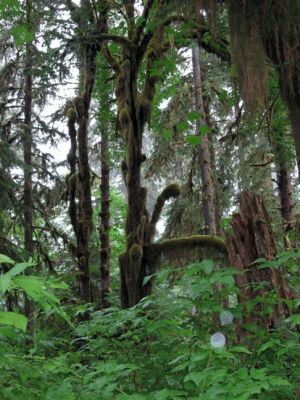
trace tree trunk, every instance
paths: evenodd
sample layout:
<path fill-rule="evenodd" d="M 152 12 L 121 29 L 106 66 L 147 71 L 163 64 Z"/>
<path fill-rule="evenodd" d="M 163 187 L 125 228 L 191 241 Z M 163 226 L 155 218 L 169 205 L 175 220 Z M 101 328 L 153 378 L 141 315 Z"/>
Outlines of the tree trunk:
<path fill-rule="evenodd" d="M 100 186 L 101 200 L 100 225 L 100 241 L 101 245 L 100 254 L 100 268 L 101 306 L 104 308 L 109 306 L 108 295 L 111 291 L 110 276 L 110 240 L 109 236 L 110 222 L 110 197 L 109 193 L 110 183 L 109 152 L 108 143 L 108 133 L 105 127 L 101 131 L 100 155 L 101 157 L 101 182 Z"/>
<path fill-rule="evenodd" d="M 279 195 L 281 207 L 280 207 L 282 219 L 283 219 L 283 225 L 286 229 L 291 223 L 293 219 L 293 203 L 292 194 L 291 177 L 289 171 L 286 166 L 282 163 L 280 163 L 277 174 Z"/>
<path fill-rule="evenodd" d="M 201 178 L 202 182 L 203 204 L 204 213 L 205 231 L 206 234 L 216 234 L 216 227 L 215 212 L 212 175 L 210 159 L 208 136 L 206 134 L 201 136 L 201 142 L 199 145 L 199 157 Z M 200 57 L 199 45 L 197 44 L 192 50 L 193 70 L 195 93 L 195 109 L 200 115 L 196 122 L 196 135 L 199 135 L 201 126 L 206 126 L 204 104 L 202 92 Z"/>
<path fill-rule="evenodd" d="M 254 323 L 269 328 L 273 326 L 279 318 L 284 318 L 289 315 L 289 310 L 284 300 L 293 298 L 290 294 L 285 276 L 285 271 L 282 269 L 266 268 L 259 269 L 258 264 L 252 263 L 259 258 L 265 258 L 272 261 L 276 255 L 276 247 L 270 219 L 261 197 L 257 194 L 247 192 L 243 192 L 240 201 L 240 213 L 233 216 L 232 224 L 233 234 L 226 234 L 226 241 L 229 258 L 231 264 L 242 272 L 242 275 L 236 275 L 236 283 L 239 289 L 239 301 L 242 303 L 264 297 L 273 290 L 278 294 L 278 301 L 273 307 L 273 314 L 265 313 L 263 302 L 258 302 L 254 307 L 251 313 L 243 322 Z"/>
<path fill-rule="evenodd" d="M 147 246 L 152 243 L 154 237 L 156 225 L 159 219 L 165 200 L 179 196 L 180 190 L 177 185 L 168 185 L 158 198 L 152 216 L 150 216 L 146 208 L 147 190 L 141 186 L 141 166 L 146 157 L 142 153 L 142 138 L 145 124 L 150 122 L 151 116 L 151 110 L 155 89 L 155 85 L 158 78 L 154 72 L 155 64 L 163 55 L 169 46 L 165 46 L 164 35 L 168 20 L 164 23 L 161 17 L 167 11 L 168 2 L 162 1 L 157 3 L 154 14 L 150 12 L 155 3 L 150 1 L 145 4 L 141 23 L 135 24 L 134 0 L 124 2 L 124 9 L 128 26 L 128 37 L 121 41 L 116 37 L 110 37 L 123 49 L 116 59 L 111 53 L 108 46 L 104 46 L 103 53 L 116 74 L 115 92 L 118 103 L 119 126 L 126 146 L 126 156 L 122 163 L 122 171 L 127 190 L 127 197 L 128 207 L 125 227 L 126 241 L 126 252 L 119 257 L 121 284 L 121 303 L 123 307 L 130 307 L 135 305 L 146 295 L 151 292 L 151 283 L 143 284 L 145 277 L 150 274 L 144 252 Z M 151 29 L 145 29 L 148 18 L 151 19 Z M 141 67 L 145 69 L 142 74 L 138 74 Z M 144 85 L 140 92 L 137 88 Z"/>
<path fill-rule="evenodd" d="M 217 168 L 215 146 L 213 134 L 213 127 L 211 123 L 210 114 L 209 102 L 208 98 L 204 103 L 205 115 L 206 122 L 211 131 L 208 135 L 208 142 L 210 154 L 210 164 L 212 172 L 214 195 L 215 220 L 216 228 L 216 234 L 221 237 L 225 235 L 224 234 L 221 224 L 223 214 L 221 193 L 222 189 L 220 176 L 220 172 Z"/>
<path fill-rule="evenodd" d="M 91 196 L 91 178 L 89 162 L 88 135 L 89 111 L 96 70 L 96 62 L 97 50 L 92 46 L 85 45 L 81 50 L 83 57 L 83 71 L 81 71 L 81 95 L 74 99 L 75 108 L 78 127 L 77 132 L 78 164 L 77 184 L 78 198 L 77 237 L 77 257 L 78 267 L 80 274 L 80 291 L 82 300 L 89 303 L 91 300 L 89 263 L 89 241 L 93 226 L 93 210 Z"/>
<path fill-rule="evenodd" d="M 27 42 L 26 46 L 25 65 L 24 76 L 25 80 L 24 95 L 24 122 L 23 145 L 24 169 L 24 244 L 26 253 L 28 257 L 33 257 L 34 252 L 33 231 L 33 206 L 32 183 L 32 87 L 33 83 L 32 74 L 32 44 Z M 34 336 L 34 312 L 33 303 L 25 295 L 25 314 L 28 319 L 28 324 L 27 329 L 30 336 Z M 32 27 L 32 0 L 26 0 L 26 21 L 28 30 L 30 31 Z"/>

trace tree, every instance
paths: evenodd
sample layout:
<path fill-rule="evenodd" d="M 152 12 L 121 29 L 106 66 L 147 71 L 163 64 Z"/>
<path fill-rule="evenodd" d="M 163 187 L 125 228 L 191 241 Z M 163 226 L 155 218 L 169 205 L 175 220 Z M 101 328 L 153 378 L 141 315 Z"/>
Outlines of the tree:
<path fill-rule="evenodd" d="M 79 273 L 80 291 L 81 298 L 86 302 L 91 302 L 89 263 L 89 241 L 93 226 L 92 220 L 93 210 L 91 196 L 91 179 L 88 150 L 88 134 L 89 112 L 96 75 L 96 67 L 97 55 L 101 47 L 101 42 L 99 35 L 106 31 L 107 27 L 107 19 L 108 5 L 98 1 L 95 9 L 89 1 L 82 0 L 80 6 L 76 6 L 71 0 L 66 2 L 76 27 L 76 35 L 78 36 L 79 46 L 76 50 L 79 63 L 79 96 L 75 97 L 69 105 L 67 112 L 69 133 L 71 144 L 71 149 L 68 157 L 70 168 L 70 174 L 68 179 L 69 185 L 69 213 L 76 239 L 76 255 Z M 78 206 L 75 198 L 78 197 Z M 88 23 L 89 29 L 85 29 Z M 78 163 L 78 172 L 76 166 Z"/>
<path fill-rule="evenodd" d="M 209 141 L 207 132 L 203 132 L 203 128 L 209 129 L 205 118 L 206 114 L 204 106 L 204 102 L 202 92 L 202 87 L 200 59 L 200 54 L 198 44 L 195 45 L 197 46 L 192 49 L 193 55 L 193 69 L 195 92 L 195 109 L 202 117 L 197 119 L 196 124 L 196 135 L 201 135 L 199 147 L 199 159 L 201 175 L 203 196 L 203 203 L 205 226 L 205 234 L 216 234 L 215 206 L 213 189 L 213 185 L 211 167 L 211 162 L 209 148 Z M 196 12 L 200 13 L 199 8 Z"/>
<path fill-rule="evenodd" d="M 31 40 L 26 45 L 24 76 L 25 81 L 24 92 L 24 124 L 23 145 L 24 167 L 24 247 L 28 257 L 33 257 L 34 253 L 33 234 L 33 205 L 32 182 L 32 99 L 33 78 L 32 74 L 33 54 Z M 25 298 L 25 313 L 29 321 L 28 326 L 28 330 L 31 335 L 34 336 L 34 325 L 33 306 L 27 296 Z M 26 23 L 28 32 L 33 32 L 33 6 L 31 0 L 26 0 Z"/>
<path fill-rule="evenodd" d="M 147 191 L 141 184 L 141 167 L 146 158 L 142 151 L 142 143 L 145 124 L 150 122 L 152 104 L 155 92 L 155 87 L 159 77 L 155 71 L 163 59 L 169 47 L 165 34 L 170 24 L 177 23 L 185 19 L 180 10 L 175 10 L 178 14 L 173 13 L 170 3 L 162 0 L 156 4 L 151 0 L 147 1 L 138 21 L 135 20 L 135 1 L 129 0 L 124 3 L 125 20 L 127 24 L 127 37 L 105 35 L 101 36 L 121 46 L 121 55 L 116 57 L 112 54 L 108 45 L 103 47 L 104 55 L 116 73 L 115 88 L 119 111 L 119 124 L 126 147 L 126 156 L 122 164 L 122 171 L 128 194 L 128 207 L 125 230 L 126 238 L 126 253 L 120 256 L 121 282 L 121 300 L 123 307 L 133 306 L 151 290 L 150 280 L 144 285 L 144 279 L 150 272 L 146 253 L 154 238 L 155 228 L 166 200 L 178 197 L 180 190 L 178 186 L 174 184 L 168 185 L 158 198 L 151 217 L 146 208 Z M 223 58 L 224 54 L 224 43 L 220 42 L 218 46 L 206 42 L 202 44 L 209 50 L 216 50 Z M 202 240 L 192 240 L 191 244 L 201 246 Z M 162 251 L 163 246 L 158 246 L 156 251 Z M 174 241 L 169 246 L 174 249 Z M 210 241 L 206 238 L 205 245 Z M 190 36 L 194 35 L 191 29 Z M 150 249 L 154 252 L 155 246 Z M 163 247 L 166 251 L 167 244 Z"/>

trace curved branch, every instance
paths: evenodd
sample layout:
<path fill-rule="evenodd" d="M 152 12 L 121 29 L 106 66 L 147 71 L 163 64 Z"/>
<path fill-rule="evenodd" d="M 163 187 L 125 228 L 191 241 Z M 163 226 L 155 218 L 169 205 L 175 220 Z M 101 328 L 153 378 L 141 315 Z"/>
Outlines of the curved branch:
<path fill-rule="evenodd" d="M 159 220 L 162 210 L 164 206 L 165 202 L 171 198 L 177 198 L 180 194 L 181 190 L 178 184 L 169 184 L 158 197 L 155 205 L 151 220 L 151 224 L 155 226 Z"/>
<path fill-rule="evenodd" d="M 119 63 L 116 58 L 114 58 L 109 49 L 106 43 L 102 48 L 102 52 L 104 56 L 109 64 L 113 69 L 116 73 L 119 73 L 121 69 L 121 67 Z"/>
<path fill-rule="evenodd" d="M 110 34 L 104 33 L 100 33 L 99 35 L 95 35 L 95 37 L 97 36 L 101 40 L 110 40 L 118 44 L 127 48 L 128 49 L 135 49 L 137 48 L 136 44 L 132 41 L 124 37 L 117 35 Z"/>

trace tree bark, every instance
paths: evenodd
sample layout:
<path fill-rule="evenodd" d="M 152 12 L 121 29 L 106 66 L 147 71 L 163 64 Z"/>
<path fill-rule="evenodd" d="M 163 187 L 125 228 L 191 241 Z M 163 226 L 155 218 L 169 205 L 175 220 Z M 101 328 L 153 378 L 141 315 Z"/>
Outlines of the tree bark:
<path fill-rule="evenodd" d="M 245 318 L 244 322 L 262 325 L 267 328 L 274 326 L 279 318 L 284 318 L 289 315 L 289 309 L 283 300 L 292 298 L 283 269 L 265 268 L 259 269 L 259 264 L 253 264 L 254 261 L 260 258 L 264 258 L 268 260 L 273 260 L 277 252 L 270 219 L 261 197 L 257 194 L 247 192 L 243 192 L 240 201 L 240 213 L 233 216 L 232 224 L 233 234 L 226 234 L 226 241 L 229 258 L 231 264 L 242 272 L 242 275 L 236 275 L 236 283 L 239 290 L 239 301 L 242 303 L 264 297 L 273 290 L 278 294 L 278 301 L 273 307 L 273 314 L 268 314 L 264 312 L 264 302 L 258 302 L 254 307 L 250 315 Z"/>
<path fill-rule="evenodd" d="M 76 181 L 73 183 L 69 182 L 69 188 L 70 202 L 69 211 L 70 217 L 76 238 L 76 252 L 77 264 L 79 272 L 80 293 L 81 299 L 85 302 L 91 302 L 89 259 L 89 243 L 90 237 L 93 227 L 93 210 L 91 194 L 91 178 L 89 162 L 88 135 L 89 114 L 92 95 L 96 73 L 96 63 L 97 55 L 101 47 L 101 42 L 98 35 L 107 32 L 107 13 L 109 8 L 107 2 L 102 3 L 97 15 L 92 5 L 88 2 L 81 0 L 80 7 L 71 2 L 67 3 L 74 21 L 77 26 L 78 34 L 81 38 L 80 47 L 78 51 L 79 66 L 79 96 L 74 98 L 69 108 L 68 113 L 69 134 L 71 139 L 71 149 L 69 162 L 72 174 L 70 178 Z M 76 195 L 78 199 L 78 205 L 75 200 Z M 78 125 L 76 130 L 75 121 Z M 90 39 L 86 39 L 85 35 Z M 76 169 L 76 162 L 78 166 Z"/>
<path fill-rule="evenodd" d="M 204 102 L 205 115 L 207 126 L 209 127 L 211 132 L 208 135 L 208 142 L 210 154 L 210 164 L 212 173 L 214 198 L 215 218 L 216 230 L 216 234 L 221 237 L 224 236 L 224 232 L 222 228 L 221 224 L 223 213 L 222 200 L 221 196 L 222 188 L 220 176 L 220 172 L 217 168 L 215 146 L 213 134 L 213 127 L 211 123 L 210 114 L 209 101 L 207 98 Z"/>
<path fill-rule="evenodd" d="M 292 193 L 291 178 L 290 173 L 288 169 L 282 162 L 279 166 L 277 175 L 278 183 L 278 187 L 281 207 L 280 208 L 283 221 L 283 226 L 287 228 L 291 223 L 293 219 L 293 204 Z"/>
<path fill-rule="evenodd" d="M 205 234 L 216 234 L 216 227 L 214 198 L 211 166 L 208 137 L 206 134 L 201 136 L 201 142 L 199 145 L 199 158 L 201 178 L 202 182 L 203 202 L 205 229 Z M 200 57 L 199 45 L 198 44 L 192 49 L 193 71 L 195 94 L 195 109 L 200 115 L 196 122 L 196 135 L 200 135 L 200 127 L 206 125 L 204 104 L 202 92 Z"/>
<path fill-rule="evenodd" d="M 110 239 L 109 235 L 110 223 L 110 197 L 109 193 L 110 183 L 109 150 L 108 143 L 108 133 L 106 128 L 101 129 L 100 158 L 101 156 L 101 182 L 100 186 L 101 200 L 100 225 L 100 241 L 101 245 L 100 254 L 100 270 L 101 306 L 104 308 L 109 306 L 108 294 L 111 292 L 110 265 Z"/>
<path fill-rule="evenodd" d="M 24 172 L 24 243 L 25 251 L 28 257 L 33 257 L 34 253 L 33 230 L 33 201 L 32 178 L 32 145 L 33 141 L 32 134 L 32 88 L 33 84 L 32 73 L 32 67 L 33 63 L 32 56 L 32 43 L 26 43 L 25 67 L 24 72 L 25 83 L 24 92 L 24 121 L 23 144 Z M 32 301 L 25 295 L 25 315 L 27 316 L 28 320 L 27 330 L 30 336 L 34 337 L 34 310 Z M 32 0 L 26 0 L 26 19 L 27 29 L 30 31 L 32 27 Z"/>

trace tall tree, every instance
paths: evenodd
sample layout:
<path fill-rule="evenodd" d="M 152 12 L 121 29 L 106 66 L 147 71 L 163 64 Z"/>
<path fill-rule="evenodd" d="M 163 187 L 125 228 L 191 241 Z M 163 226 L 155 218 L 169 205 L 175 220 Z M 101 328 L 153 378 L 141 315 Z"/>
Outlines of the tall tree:
<path fill-rule="evenodd" d="M 151 287 L 150 282 L 143 284 L 144 278 L 151 273 L 149 267 L 149 254 L 156 253 L 152 258 L 157 259 L 162 252 L 178 246 L 178 242 L 167 243 L 163 246 L 158 246 L 151 244 L 154 238 L 155 228 L 159 219 L 166 200 L 177 197 L 180 191 L 177 185 L 169 185 L 158 198 L 151 217 L 146 208 L 147 190 L 141 184 L 141 167 L 146 158 L 142 150 L 142 143 L 145 124 L 150 122 L 151 110 L 156 86 L 159 76 L 155 71 L 159 63 L 163 58 L 170 46 L 165 34 L 167 27 L 171 24 L 177 23 L 185 19 L 180 10 L 173 10 L 168 1 L 161 0 L 157 2 L 147 0 L 139 18 L 136 20 L 135 1 L 127 0 L 124 4 L 124 13 L 127 26 L 127 37 L 121 37 L 107 34 L 106 38 L 121 46 L 121 53 L 118 57 L 113 55 L 108 46 L 104 46 L 104 53 L 108 61 L 116 73 L 115 93 L 117 98 L 119 110 L 119 123 L 126 147 L 126 157 L 122 164 L 122 171 L 127 190 L 128 208 L 125 228 L 126 240 L 126 252 L 120 256 L 121 282 L 121 301 L 123 307 L 133 306 L 143 297 L 148 294 Z M 191 246 L 212 245 L 207 237 L 189 242 L 182 242 L 182 247 L 188 243 Z M 224 57 L 224 43 L 220 42 L 218 47 L 206 43 L 206 48 L 213 49 Z M 193 36 L 193 30 L 189 34 Z"/>
<path fill-rule="evenodd" d="M 69 178 L 69 192 L 71 192 L 69 212 L 76 238 L 77 243 L 76 250 L 76 254 L 79 273 L 80 293 L 82 300 L 87 302 L 91 301 L 89 261 L 89 241 L 93 226 L 92 216 L 93 212 L 91 193 L 91 178 L 89 162 L 88 145 L 88 133 L 89 115 L 93 89 L 96 75 L 96 67 L 97 55 L 101 47 L 100 34 L 104 33 L 107 29 L 107 19 L 108 5 L 100 1 L 94 4 L 86 0 L 82 0 L 79 7 L 70 0 L 67 4 L 76 27 L 75 34 L 79 41 L 79 46 L 76 50 L 79 63 L 79 95 L 73 99 L 67 113 L 68 117 L 69 133 L 71 144 L 71 153 L 69 154 L 71 173 L 72 174 Z M 70 184 L 70 179 L 77 182 Z M 76 195 L 78 198 L 78 204 L 76 204 Z M 75 169 L 78 163 L 78 171 Z"/>
<path fill-rule="evenodd" d="M 198 147 L 199 155 L 199 161 L 201 174 L 203 197 L 203 206 L 205 226 L 205 234 L 216 234 L 216 219 L 214 199 L 213 184 L 210 155 L 209 146 L 209 141 L 207 133 L 201 135 L 201 142 Z M 201 127 L 205 127 L 208 128 L 205 117 L 206 114 L 204 106 L 204 101 L 202 91 L 202 85 L 199 47 L 198 42 L 192 50 L 193 70 L 195 93 L 195 108 L 201 117 L 197 118 L 196 123 L 196 136 L 201 134 Z M 200 9 L 196 7 L 196 12 L 200 14 Z"/>
<path fill-rule="evenodd" d="M 111 70 L 101 54 L 98 59 L 98 68 L 95 95 L 99 104 L 99 109 L 97 119 L 97 126 L 99 130 L 101 138 L 99 146 L 101 169 L 100 196 L 101 208 L 99 215 L 100 249 L 100 301 L 101 307 L 105 307 L 109 306 L 109 301 L 108 296 L 111 291 L 110 262 L 111 249 L 110 248 L 110 172 L 111 164 L 109 147 L 111 142 L 111 136 L 112 132 L 115 127 L 116 118 L 112 109 L 113 100 L 112 98 L 113 92 L 112 77 Z"/>
<path fill-rule="evenodd" d="M 33 78 L 32 74 L 33 58 L 33 51 L 32 42 L 28 41 L 26 44 L 25 57 L 24 78 L 25 82 L 24 89 L 24 120 L 23 143 L 24 171 L 24 246 L 27 256 L 33 257 L 34 253 L 33 230 L 33 205 L 32 182 L 32 143 L 33 139 L 32 134 L 32 98 Z M 28 318 L 28 331 L 32 336 L 34 333 L 34 324 L 33 305 L 26 295 L 25 300 L 25 313 Z M 33 32 L 33 5 L 32 0 L 26 0 L 26 25 L 29 32 Z"/>

